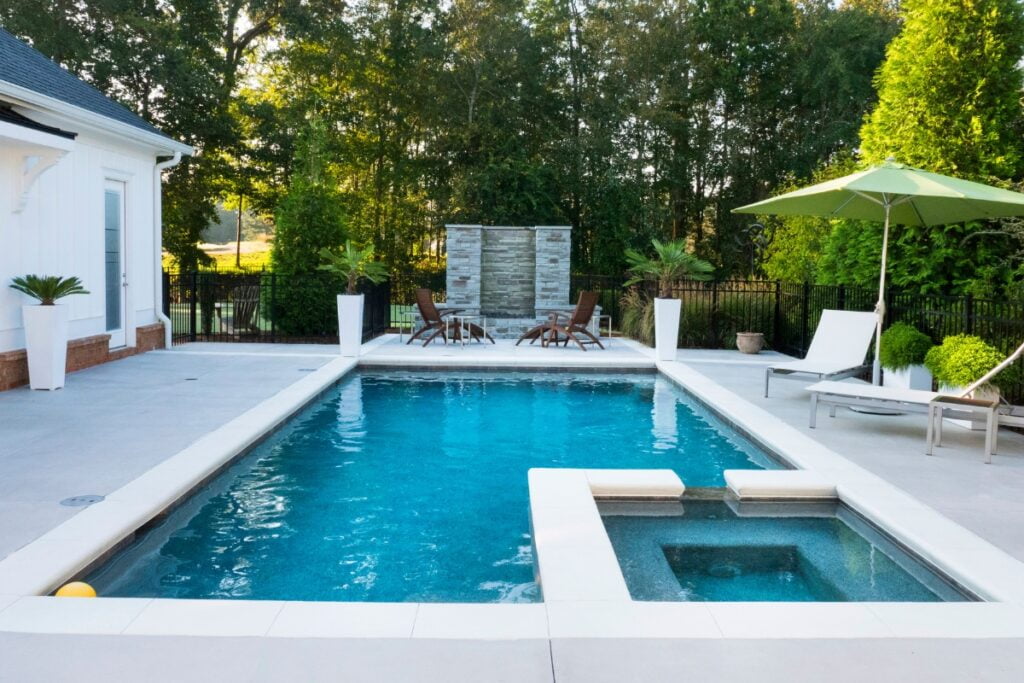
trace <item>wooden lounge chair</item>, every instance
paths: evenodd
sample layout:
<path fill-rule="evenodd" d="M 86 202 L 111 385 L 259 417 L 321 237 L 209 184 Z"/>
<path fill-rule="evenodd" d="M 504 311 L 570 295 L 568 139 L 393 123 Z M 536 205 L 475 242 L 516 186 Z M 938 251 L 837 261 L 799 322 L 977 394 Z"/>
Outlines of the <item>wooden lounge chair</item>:
<path fill-rule="evenodd" d="M 433 300 L 433 292 L 429 289 L 421 288 L 416 290 L 416 303 L 425 325 L 411 335 L 407 344 L 411 344 L 413 340 L 430 333 L 423 342 L 424 347 L 439 336 L 447 344 L 449 327 L 447 317 L 461 312 L 465 309 L 447 309 L 443 312 L 439 311 Z M 494 339 L 478 325 L 469 323 L 465 325 L 469 332 L 471 340 L 481 341 L 485 337 L 494 344 Z M 457 325 L 451 329 L 453 341 L 461 339 L 463 332 L 463 325 Z"/>
<path fill-rule="evenodd" d="M 575 342 L 582 350 L 586 351 L 585 344 L 596 344 L 604 350 L 604 347 L 596 336 L 588 329 L 598 301 L 598 293 L 591 291 L 581 292 L 577 305 L 569 316 L 560 312 L 551 312 L 547 321 L 530 329 L 520 337 L 516 344 L 520 344 L 523 340 L 530 339 L 531 344 L 540 339 L 543 346 L 562 343 L 567 346 L 570 340 Z M 588 340 L 581 340 L 576 336 L 580 334 L 584 335 Z"/>

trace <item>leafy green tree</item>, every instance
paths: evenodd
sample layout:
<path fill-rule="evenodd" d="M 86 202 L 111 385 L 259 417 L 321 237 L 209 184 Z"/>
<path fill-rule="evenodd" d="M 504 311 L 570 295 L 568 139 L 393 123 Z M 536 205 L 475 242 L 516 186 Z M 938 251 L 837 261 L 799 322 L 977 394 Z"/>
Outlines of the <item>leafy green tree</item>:
<path fill-rule="evenodd" d="M 299 141 L 290 186 L 278 209 L 274 242 L 271 254 L 271 264 L 275 276 L 279 276 L 272 311 L 277 328 L 285 335 L 301 336 L 318 334 L 334 329 L 334 295 L 344 288 L 344 280 L 337 275 L 320 271 L 322 250 L 338 248 L 345 240 L 345 218 L 344 201 L 325 162 L 323 151 L 325 136 L 323 122 L 313 119 Z"/>

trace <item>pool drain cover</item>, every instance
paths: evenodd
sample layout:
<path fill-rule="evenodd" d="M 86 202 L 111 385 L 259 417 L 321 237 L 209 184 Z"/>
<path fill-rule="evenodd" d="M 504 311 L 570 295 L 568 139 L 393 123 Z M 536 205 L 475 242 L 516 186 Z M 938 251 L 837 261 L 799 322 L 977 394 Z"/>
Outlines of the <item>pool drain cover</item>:
<path fill-rule="evenodd" d="M 103 501 L 105 497 L 101 495 L 86 494 L 70 497 L 60 501 L 60 505 L 72 507 L 86 506 Z"/>

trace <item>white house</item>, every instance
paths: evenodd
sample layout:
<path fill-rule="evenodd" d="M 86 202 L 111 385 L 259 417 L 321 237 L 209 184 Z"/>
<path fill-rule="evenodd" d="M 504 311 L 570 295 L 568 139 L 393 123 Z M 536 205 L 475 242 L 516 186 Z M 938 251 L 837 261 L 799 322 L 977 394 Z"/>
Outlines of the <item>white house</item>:
<path fill-rule="evenodd" d="M 24 274 L 78 276 L 91 294 L 65 298 L 70 318 L 68 366 L 70 370 L 166 345 L 171 329 L 161 310 L 161 172 L 194 150 L 174 140 L 0 28 L 0 391 L 28 381 L 21 307 L 31 300 L 8 287 L 12 278 Z"/>

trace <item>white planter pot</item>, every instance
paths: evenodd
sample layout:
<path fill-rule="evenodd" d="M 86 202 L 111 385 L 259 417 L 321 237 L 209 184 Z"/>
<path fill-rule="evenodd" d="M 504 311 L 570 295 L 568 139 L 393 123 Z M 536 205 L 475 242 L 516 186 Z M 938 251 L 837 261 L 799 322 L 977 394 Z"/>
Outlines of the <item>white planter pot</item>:
<path fill-rule="evenodd" d="M 885 370 L 883 378 L 883 385 L 888 387 L 929 391 L 932 389 L 932 376 L 929 370 L 923 365 L 914 365 L 902 370 Z"/>
<path fill-rule="evenodd" d="M 661 360 L 675 360 L 678 341 L 679 328 L 681 309 L 681 299 L 669 299 L 655 298 L 654 302 L 655 310 L 655 327 L 656 359 Z"/>
<path fill-rule="evenodd" d="M 49 306 L 37 305 L 27 305 L 22 307 L 31 389 L 54 390 L 64 387 L 68 334 L 68 310 L 66 306 L 58 304 Z"/>
<path fill-rule="evenodd" d="M 364 294 L 350 295 L 337 295 L 337 302 L 340 355 L 350 357 L 358 357 L 362 341 Z"/>

